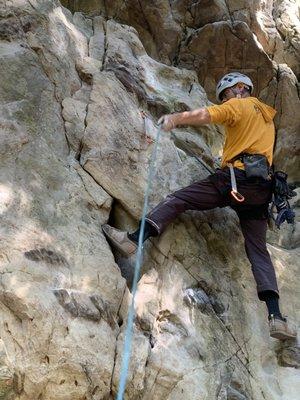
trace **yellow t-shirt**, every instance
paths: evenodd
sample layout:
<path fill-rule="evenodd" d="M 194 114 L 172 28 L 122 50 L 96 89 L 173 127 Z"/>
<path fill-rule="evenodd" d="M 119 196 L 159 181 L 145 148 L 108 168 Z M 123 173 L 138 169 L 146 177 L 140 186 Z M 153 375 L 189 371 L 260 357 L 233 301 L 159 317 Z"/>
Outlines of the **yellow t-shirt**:
<path fill-rule="evenodd" d="M 228 162 L 241 153 L 261 154 L 266 156 L 270 165 L 272 165 L 273 155 L 273 149 L 275 137 L 275 130 L 273 121 L 276 111 L 271 107 L 261 102 L 256 97 L 249 97 L 240 99 L 233 98 L 222 104 L 207 107 L 212 123 L 220 124 L 225 126 L 225 131 L 226 135 L 225 144 L 223 150 L 222 167 L 225 167 Z M 243 168 L 242 161 L 236 160 L 234 165 L 239 168 Z"/>

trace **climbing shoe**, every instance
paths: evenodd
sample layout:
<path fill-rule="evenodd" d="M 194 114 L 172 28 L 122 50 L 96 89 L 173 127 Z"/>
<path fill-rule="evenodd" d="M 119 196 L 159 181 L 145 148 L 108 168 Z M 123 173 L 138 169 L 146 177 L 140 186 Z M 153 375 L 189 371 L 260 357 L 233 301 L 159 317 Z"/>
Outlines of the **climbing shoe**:
<path fill-rule="evenodd" d="M 127 232 L 119 230 L 107 224 L 102 225 L 102 227 L 104 233 L 114 247 L 118 250 L 124 255 L 128 257 L 136 253 L 138 245 L 133 241 L 129 239 Z"/>
<path fill-rule="evenodd" d="M 281 340 L 292 339 L 296 338 L 297 334 L 296 329 L 293 327 L 289 326 L 288 322 L 287 322 L 286 318 L 282 318 L 282 317 L 271 314 L 269 317 L 269 321 L 270 335 L 272 337 Z"/>

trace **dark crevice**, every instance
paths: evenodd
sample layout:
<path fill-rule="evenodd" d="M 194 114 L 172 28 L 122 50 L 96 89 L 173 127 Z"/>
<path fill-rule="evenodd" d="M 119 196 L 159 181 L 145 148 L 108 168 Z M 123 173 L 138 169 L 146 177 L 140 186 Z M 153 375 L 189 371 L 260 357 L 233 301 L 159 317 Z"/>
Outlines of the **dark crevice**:
<path fill-rule="evenodd" d="M 28 2 L 32 8 L 36 11 L 37 11 L 37 9 L 33 4 L 31 0 L 28 0 Z"/>
<path fill-rule="evenodd" d="M 176 67 L 178 67 L 180 59 L 180 53 L 182 46 L 186 41 L 187 35 L 188 37 L 188 32 L 186 26 L 183 30 L 182 37 L 176 50 L 175 54 L 173 58 L 172 65 Z"/>
<path fill-rule="evenodd" d="M 224 0 L 226 6 L 228 11 L 228 15 L 229 15 L 232 27 L 233 27 L 234 23 L 235 22 L 233 17 L 232 16 L 231 11 L 230 13 L 230 9 L 228 5 L 228 1 L 226 0 Z"/>
<path fill-rule="evenodd" d="M 107 25 L 107 21 L 103 21 L 104 40 L 104 51 L 102 61 L 101 71 L 103 71 L 105 68 L 106 59 L 108 46 L 108 40 Z"/>
<path fill-rule="evenodd" d="M 146 370 L 149 364 L 150 356 L 151 356 L 151 352 L 155 345 L 156 340 L 154 336 L 151 333 L 147 332 L 146 335 L 149 341 L 149 347 L 146 361 L 145 362 L 145 372 L 143 382 L 143 387 L 145 388 L 148 386 L 146 385 L 147 379 L 147 375 Z"/>
<path fill-rule="evenodd" d="M 141 3 L 141 0 L 137 0 L 141 10 L 141 13 L 145 21 L 146 26 L 147 30 L 149 33 L 153 41 L 154 42 L 156 47 L 156 52 L 157 50 L 157 43 L 155 37 L 155 36 L 147 18 L 147 16 L 143 9 L 143 7 Z"/>
<path fill-rule="evenodd" d="M 89 102 L 86 106 L 86 112 L 84 120 L 84 125 L 85 127 L 82 138 L 80 140 L 77 151 L 76 150 L 75 158 L 79 163 L 81 166 L 81 157 L 84 146 L 84 139 L 85 133 L 87 126 L 87 120 L 88 114 Z"/>
<path fill-rule="evenodd" d="M 59 102 L 60 110 L 60 114 L 62 119 L 64 132 L 65 137 L 68 148 L 68 152 L 70 155 L 71 150 L 71 146 L 68 138 L 67 133 L 65 126 L 65 121 L 63 117 L 63 111 L 62 113 L 63 109 L 62 102 Z"/>
<path fill-rule="evenodd" d="M 83 137 L 80 141 L 78 148 L 78 149 L 75 155 L 75 159 L 79 162 L 80 165 L 81 161 L 81 154 L 84 146 L 83 141 Z"/>
<path fill-rule="evenodd" d="M 125 256 L 112 246 L 109 240 L 107 241 L 111 249 L 111 251 L 115 259 L 115 261 L 119 268 L 122 276 L 126 281 L 128 289 L 131 290 L 134 276 L 135 255 L 128 257 Z M 121 204 L 118 200 L 114 199 L 111 209 L 108 221 L 107 223 L 112 226 L 117 227 L 118 225 L 117 221 L 116 221 L 114 209 L 118 206 L 123 208 Z"/>
<path fill-rule="evenodd" d="M 91 21 L 91 24 L 93 32 L 92 34 L 88 39 L 87 48 L 88 46 L 88 56 L 91 57 L 90 50 L 90 45 L 91 39 L 94 35 L 95 36 L 94 20 L 92 17 L 86 16 L 86 20 L 87 19 Z"/>
<path fill-rule="evenodd" d="M 278 19 L 280 19 L 280 16 L 277 17 L 275 16 L 276 10 L 274 6 L 274 0 L 272 3 L 272 16 L 274 23 L 275 28 L 277 32 L 280 36 L 283 42 L 285 42 L 286 38 L 285 36 L 278 27 L 277 20 Z"/>
<path fill-rule="evenodd" d="M 105 17 L 108 18 L 108 9 L 106 0 L 103 0 L 104 4 L 104 9 Z"/>

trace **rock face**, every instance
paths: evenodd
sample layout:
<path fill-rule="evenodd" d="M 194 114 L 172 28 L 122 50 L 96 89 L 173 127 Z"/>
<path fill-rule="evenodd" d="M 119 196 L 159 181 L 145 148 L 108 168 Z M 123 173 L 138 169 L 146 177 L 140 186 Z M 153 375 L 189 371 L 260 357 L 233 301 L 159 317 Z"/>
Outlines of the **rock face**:
<path fill-rule="evenodd" d="M 1 182 L 0 303 L 0 400 L 100 400 L 115 398 L 119 381 L 128 303 L 132 300 L 128 286 L 132 277 L 133 262 L 112 251 L 101 232 L 101 225 L 109 220 L 122 230 L 135 228 L 141 214 L 149 161 L 156 133 L 155 120 L 164 113 L 187 110 L 207 105 L 214 97 L 214 85 L 224 72 L 239 69 L 253 77 L 258 95 L 278 110 L 276 118 L 277 131 L 276 166 L 288 171 L 292 181 L 299 182 L 299 36 L 299 9 L 296 1 L 170 1 L 162 0 L 62 1 L 65 8 L 56 0 L 14 0 L 0 3 L 0 103 Z M 264 305 L 258 302 L 235 213 L 223 209 L 202 213 L 189 212 L 179 217 L 165 232 L 145 247 L 143 273 L 138 286 L 132 355 L 125 397 L 129 400 L 192 399 L 297 400 L 300 391 L 299 346 L 295 342 L 281 344 L 269 338 Z M 222 148 L 223 134 L 219 127 L 177 129 L 161 138 L 150 205 L 154 205 L 170 192 L 207 176 L 208 172 L 187 150 L 187 144 L 212 168 Z M 270 248 L 280 284 L 283 311 L 299 324 L 299 219 L 296 225 L 270 234 Z M 297 198 L 293 203 L 297 212 L 300 203 Z"/>

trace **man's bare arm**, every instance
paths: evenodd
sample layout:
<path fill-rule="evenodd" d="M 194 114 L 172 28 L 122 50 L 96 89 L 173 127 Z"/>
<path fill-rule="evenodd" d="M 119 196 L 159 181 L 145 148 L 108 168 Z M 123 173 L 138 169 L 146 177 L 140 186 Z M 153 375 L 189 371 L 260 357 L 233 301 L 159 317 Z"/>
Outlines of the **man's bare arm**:
<path fill-rule="evenodd" d="M 168 131 L 180 125 L 195 125 L 193 126 L 201 125 L 205 125 L 211 123 L 211 118 L 209 113 L 206 108 L 202 108 L 191 111 L 188 111 L 180 113 L 169 114 L 164 116 L 159 120 L 163 125 L 163 130 Z"/>

